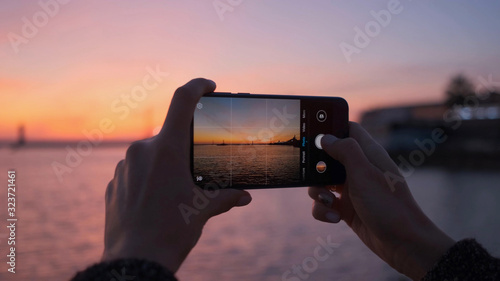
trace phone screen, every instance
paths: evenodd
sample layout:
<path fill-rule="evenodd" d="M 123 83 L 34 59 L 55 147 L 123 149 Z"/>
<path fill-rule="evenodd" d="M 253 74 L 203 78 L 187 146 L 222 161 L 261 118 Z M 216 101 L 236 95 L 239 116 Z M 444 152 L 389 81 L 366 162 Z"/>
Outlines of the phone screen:
<path fill-rule="evenodd" d="M 345 171 L 343 166 L 328 155 L 322 150 L 320 142 L 321 136 L 325 134 L 332 134 L 342 138 L 348 136 L 348 112 L 347 103 L 341 98 L 329 97 L 288 96 L 218 93 L 213 93 L 200 98 L 193 116 L 191 165 L 194 182 L 204 189 L 235 188 L 249 189 L 254 188 L 288 187 L 335 184 L 342 183 L 345 179 Z"/>

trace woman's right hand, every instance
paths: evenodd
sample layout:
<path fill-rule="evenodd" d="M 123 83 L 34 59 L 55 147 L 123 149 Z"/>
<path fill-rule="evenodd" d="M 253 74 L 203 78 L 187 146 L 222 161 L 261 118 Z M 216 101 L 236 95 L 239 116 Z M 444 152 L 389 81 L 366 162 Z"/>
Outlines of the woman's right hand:
<path fill-rule="evenodd" d="M 434 264 L 455 242 L 438 228 L 422 211 L 413 198 L 405 180 L 401 175 L 397 166 L 382 147 L 357 123 L 350 122 L 350 138 L 338 139 L 331 135 L 324 136 L 321 143 L 323 148 L 330 156 L 339 161 L 345 166 L 347 177 L 344 184 L 335 186 L 336 192 L 340 195 L 337 199 L 334 193 L 330 192 L 331 187 L 309 187 L 309 196 L 315 200 L 312 213 L 317 220 L 336 223 L 341 219 L 345 221 L 368 247 L 391 266 L 400 272 L 415 280 L 421 279 Z"/>

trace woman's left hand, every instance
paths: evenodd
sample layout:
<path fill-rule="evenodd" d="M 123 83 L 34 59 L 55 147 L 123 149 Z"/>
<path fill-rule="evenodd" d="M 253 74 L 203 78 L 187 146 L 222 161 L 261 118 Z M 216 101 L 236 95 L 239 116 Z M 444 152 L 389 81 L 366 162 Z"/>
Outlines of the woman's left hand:
<path fill-rule="evenodd" d="M 112 260 L 122 258 L 143 258 L 158 262 L 175 273 L 200 237 L 204 225 L 209 218 L 225 212 L 236 206 L 243 206 L 250 203 L 251 197 L 247 191 L 231 189 L 223 189 L 209 192 L 204 191 L 194 184 L 190 169 L 190 127 L 196 104 L 202 95 L 214 91 L 216 86 L 214 81 L 198 78 L 177 89 L 174 95 L 165 121 L 160 133 L 152 138 L 135 142 L 128 148 L 125 159 L 120 161 L 116 168 L 115 175 L 107 187 L 105 199 L 106 204 L 105 247 L 102 260 Z"/>

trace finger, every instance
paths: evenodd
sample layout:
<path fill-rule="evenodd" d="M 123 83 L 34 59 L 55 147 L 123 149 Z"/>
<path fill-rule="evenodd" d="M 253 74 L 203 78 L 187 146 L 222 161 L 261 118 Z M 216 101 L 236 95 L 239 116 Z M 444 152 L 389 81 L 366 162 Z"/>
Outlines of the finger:
<path fill-rule="evenodd" d="M 210 191 L 212 193 L 208 196 L 210 201 L 207 207 L 206 214 L 208 219 L 211 217 L 221 214 L 228 211 L 234 207 L 238 207 L 247 205 L 251 202 L 252 198 L 250 194 L 247 191 L 234 189 L 222 189 L 218 190 Z"/>
<path fill-rule="evenodd" d="M 212 92 L 215 90 L 216 86 L 215 82 L 202 78 L 198 78 L 190 81 L 176 90 L 173 97 L 163 126 L 157 138 L 162 143 L 166 143 L 172 145 L 181 149 L 185 152 L 189 152 L 190 140 L 190 130 L 192 119 L 197 102 L 204 94 Z"/>
<path fill-rule="evenodd" d="M 312 214 L 314 218 L 320 221 L 331 223 L 338 223 L 341 219 L 339 212 L 334 209 L 328 207 L 321 203 L 317 201 L 314 201 L 313 206 Z"/>
<path fill-rule="evenodd" d="M 401 192 L 406 193 L 408 192 L 405 180 L 395 162 L 390 157 L 386 150 L 372 138 L 370 134 L 360 125 L 350 121 L 350 136 L 357 140 L 364 153 L 370 162 L 381 171 L 382 171 L 389 188 L 392 192 Z"/>
<path fill-rule="evenodd" d="M 115 185 L 113 181 L 110 181 L 107 186 L 105 193 L 105 201 L 106 205 L 110 203 L 115 193 Z"/>
<path fill-rule="evenodd" d="M 313 217 L 321 221 L 337 223 L 340 219 L 339 201 L 337 197 L 325 187 L 309 187 L 308 192 L 309 196 L 315 201 L 312 213 Z"/>
<path fill-rule="evenodd" d="M 350 122 L 350 127 L 349 131 L 350 137 L 354 138 L 358 143 L 361 148 L 368 159 L 374 166 L 378 168 L 384 172 L 389 171 L 398 175 L 399 175 L 399 170 L 397 166 L 394 162 L 390 157 L 385 149 L 371 137 L 371 135 L 359 124 L 354 122 Z"/>
<path fill-rule="evenodd" d="M 121 172 L 121 170 L 122 170 L 125 163 L 125 159 L 123 159 L 119 161 L 115 169 L 114 177 L 116 178 Z"/>
<path fill-rule="evenodd" d="M 110 203 L 112 198 L 116 195 L 117 189 L 116 184 L 117 186 L 117 182 L 119 182 L 123 181 L 124 172 L 123 171 L 125 163 L 125 159 L 121 159 L 118 163 L 115 169 L 115 173 L 113 178 L 108 184 L 105 193 L 105 200 L 106 204 Z"/>
<path fill-rule="evenodd" d="M 348 174 L 354 177 L 363 177 L 365 172 L 372 170 L 374 167 L 368 160 L 363 151 L 358 143 L 355 139 L 350 137 L 343 139 L 339 139 L 332 135 L 325 135 L 321 140 L 321 144 L 324 150 L 332 157 L 337 160 L 344 165 L 347 173 Z"/>
<path fill-rule="evenodd" d="M 325 187 L 309 187 L 308 190 L 308 194 L 310 198 L 316 201 L 318 201 L 329 207 L 333 207 L 333 203 L 335 199 L 335 195 L 331 192 Z"/>
<path fill-rule="evenodd" d="M 325 188 L 332 192 L 335 192 L 339 194 L 343 194 L 342 193 L 344 186 L 343 184 L 338 184 L 336 185 L 329 185 L 325 186 Z"/>

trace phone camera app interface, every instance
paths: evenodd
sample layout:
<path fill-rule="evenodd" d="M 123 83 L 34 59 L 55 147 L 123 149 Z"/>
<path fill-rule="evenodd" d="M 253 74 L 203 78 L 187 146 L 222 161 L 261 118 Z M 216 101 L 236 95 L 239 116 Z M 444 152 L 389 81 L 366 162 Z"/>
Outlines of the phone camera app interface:
<path fill-rule="evenodd" d="M 261 185 L 279 185 L 296 184 L 301 181 L 300 164 L 301 148 L 300 113 L 300 100 L 290 99 L 231 98 L 219 97 L 215 98 L 203 97 L 198 104 L 194 115 L 193 128 L 193 175 L 196 183 L 205 188 L 222 188 L 236 186 Z"/>

